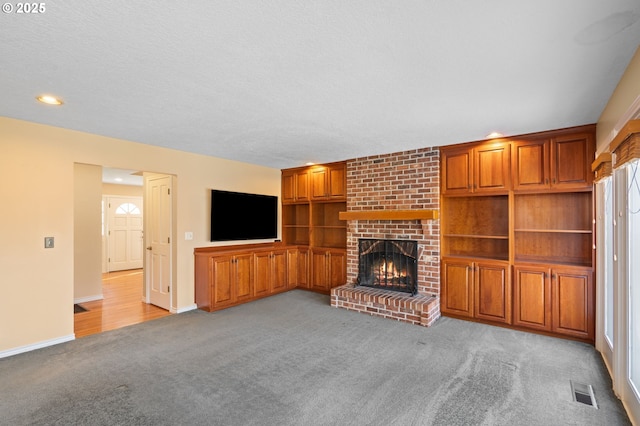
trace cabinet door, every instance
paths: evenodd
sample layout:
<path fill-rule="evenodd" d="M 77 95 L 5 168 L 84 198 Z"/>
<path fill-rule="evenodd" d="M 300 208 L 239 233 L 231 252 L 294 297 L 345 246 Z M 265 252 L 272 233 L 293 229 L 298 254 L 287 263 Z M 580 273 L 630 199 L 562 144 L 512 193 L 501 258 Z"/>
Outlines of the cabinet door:
<path fill-rule="evenodd" d="M 299 251 L 296 249 L 287 250 L 287 288 L 290 289 L 296 288 L 298 285 L 298 273 L 299 263 L 298 259 L 299 255 Z"/>
<path fill-rule="evenodd" d="M 472 165 L 471 150 L 467 148 L 463 149 L 449 149 L 441 151 L 441 171 L 443 179 L 442 186 L 442 195 L 464 194 L 471 192 L 472 186 Z"/>
<path fill-rule="evenodd" d="M 295 173 L 295 201 L 309 201 L 309 175 L 308 170 L 300 170 Z"/>
<path fill-rule="evenodd" d="M 294 171 L 288 170 L 282 170 L 281 182 L 282 188 L 281 187 L 282 197 L 282 202 L 285 203 L 290 202 L 294 202 L 296 198 L 295 192 L 296 184 L 296 175 Z"/>
<path fill-rule="evenodd" d="M 323 166 L 317 166 L 312 168 L 310 172 L 310 185 L 311 193 L 310 195 L 312 200 L 319 200 L 327 198 L 327 183 L 328 181 L 327 168 Z"/>
<path fill-rule="evenodd" d="M 479 261 L 475 264 L 474 275 L 475 317 L 477 318 L 511 324 L 511 289 L 510 268 L 508 262 Z"/>
<path fill-rule="evenodd" d="M 341 165 L 330 166 L 328 172 L 328 194 L 329 198 L 334 199 L 346 199 L 346 165 L 343 164 Z"/>
<path fill-rule="evenodd" d="M 283 170 L 281 178 L 282 194 L 282 203 L 304 202 L 309 200 L 309 177 L 308 170 L 290 170 Z"/>
<path fill-rule="evenodd" d="M 311 288 L 318 290 L 329 290 L 328 275 L 328 271 L 327 252 L 323 250 L 320 251 L 316 250 L 311 250 Z"/>
<path fill-rule="evenodd" d="M 549 187 L 549 142 L 546 140 L 538 140 L 536 141 L 519 141 L 512 144 L 513 151 L 512 172 L 514 190 L 535 190 L 544 189 Z"/>
<path fill-rule="evenodd" d="M 592 136 L 588 134 L 580 134 L 553 138 L 551 146 L 550 176 L 551 182 L 551 187 L 568 189 L 587 188 L 591 186 L 593 181 L 593 174 L 590 167 L 594 156 L 594 144 Z"/>
<path fill-rule="evenodd" d="M 271 267 L 271 252 L 257 252 L 255 255 L 255 275 L 254 288 L 255 296 L 259 297 L 267 295 L 270 293 Z"/>
<path fill-rule="evenodd" d="M 442 262 L 442 280 L 441 311 L 444 313 L 454 314 L 459 316 L 472 317 L 474 313 L 473 280 L 473 263 L 470 261 L 454 259 L 444 259 Z"/>
<path fill-rule="evenodd" d="M 331 250 L 328 255 L 329 268 L 328 275 L 328 280 L 329 288 L 334 288 L 346 284 L 346 251 Z"/>
<path fill-rule="evenodd" d="M 271 252 L 270 258 L 271 260 L 270 289 L 271 293 L 283 291 L 287 289 L 287 254 L 285 250 Z"/>
<path fill-rule="evenodd" d="M 233 256 L 220 256 L 218 257 L 212 258 L 212 299 L 212 306 L 218 308 L 232 305 L 236 300 L 235 290 L 232 277 L 233 271 Z"/>
<path fill-rule="evenodd" d="M 297 259 L 298 263 L 297 274 L 297 286 L 304 288 L 309 288 L 310 286 L 309 273 L 310 269 L 309 254 L 309 249 L 299 249 Z"/>
<path fill-rule="evenodd" d="M 247 253 L 249 254 L 237 255 L 232 259 L 233 274 L 233 278 L 232 282 L 236 290 L 236 297 L 237 301 L 242 301 L 253 297 L 253 253 Z"/>
<path fill-rule="evenodd" d="M 513 324 L 524 327 L 547 331 L 551 330 L 551 302 L 550 269 L 542 266 L 514 265 L 514 272 Z"/>
<path fill-rule="evenodd" d="M 507 143 L 490 143 L 492 144 L 482 145 L 475 148 L 473 153 L 474 163 L 474 167 L 473 192 L 479 193 L 498 192 L 506 192 L 510 187 L 510 145 Z"/>
<path fill-rule="evenodd" d="M 594 292 L 592 278 L 592 272 L 590 268 L 573 268 L 569 267 L 563 268 L 558 267 L 553 270 L 552 293 L 553 313 L 552 330 L 558 333 L 588 339 L 594 339 Z"/>

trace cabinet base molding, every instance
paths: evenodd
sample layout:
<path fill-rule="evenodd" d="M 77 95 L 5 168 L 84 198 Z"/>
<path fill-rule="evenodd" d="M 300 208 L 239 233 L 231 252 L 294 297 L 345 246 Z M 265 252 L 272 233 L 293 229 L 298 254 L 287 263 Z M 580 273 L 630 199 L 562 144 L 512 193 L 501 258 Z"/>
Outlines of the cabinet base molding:
<path fill-rule="evenodd" d="M 360 312 L 375 316 L 379 316 L 426 327 L 431 326 L 440 316 L 440 299 L 434 295 L 425 295 L 419 294 L 415 296 L 392 291 L 359 286 L 352 283 L 331 289 L 331 306 Z"/>

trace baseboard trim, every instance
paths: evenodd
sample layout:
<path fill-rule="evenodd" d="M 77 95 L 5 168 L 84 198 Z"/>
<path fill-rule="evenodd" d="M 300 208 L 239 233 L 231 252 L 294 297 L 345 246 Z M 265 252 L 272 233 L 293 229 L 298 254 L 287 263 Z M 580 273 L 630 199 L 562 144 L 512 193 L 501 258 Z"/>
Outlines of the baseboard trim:
<path fill-rule="evenodd" d="M 171 311 L 173 313 L 177 313 L 177 314 L 186 312 L 197 309 L 197 304 L 194 303 L 194 304 L 184 307 L 178 309 L 172 308 Z"/>
<path fill-rule="evenodd" d="M 103 294 L 101 292 L 101 294 L 90 296 L 83 297 L 74 299 L 74 304 L 75 304 L 94 301 L 99 300 L 103 300 L 104 298 Z"/>
<path fill-rule="evenodd" d="M 0 351 L 0 358 L 3 358 L 39 349 L 63 343 L 70 341 L 75 340 L 75 333 L 70 335 L 64 336 L 57 338 L 43 341 L 32 344 L 19 347 L 3 351 Z"/>

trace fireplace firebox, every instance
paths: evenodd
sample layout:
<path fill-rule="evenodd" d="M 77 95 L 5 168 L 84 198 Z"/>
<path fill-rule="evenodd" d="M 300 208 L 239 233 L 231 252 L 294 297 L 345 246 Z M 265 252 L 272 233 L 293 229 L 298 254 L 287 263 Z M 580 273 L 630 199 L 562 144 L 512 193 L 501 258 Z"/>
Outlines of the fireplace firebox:
<path fill-rule="evenodd" d="M 413 295 L 417 294 L 417 241 L 377 239 L 359 239 L 359 253 L 358 276 L 357 281 L 358 285 L 363 286 L 395 291 L 409 293 Z"/>

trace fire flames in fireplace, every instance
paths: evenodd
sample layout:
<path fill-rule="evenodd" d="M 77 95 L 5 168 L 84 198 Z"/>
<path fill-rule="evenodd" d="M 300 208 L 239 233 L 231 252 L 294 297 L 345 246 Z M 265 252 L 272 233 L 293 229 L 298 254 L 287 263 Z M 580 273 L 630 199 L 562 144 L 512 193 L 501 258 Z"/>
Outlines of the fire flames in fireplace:
<path fill-rule="evenodd" d="M 396 265 L 392 262 L 385 259 L 380 262 L 378 267 L 374 268 L 375 272 L 376 281 L 383 283 L 390 283 L 392 284 L 405 282 L 407 277 L 406 269 L 398 269 Z"/>
<path fill-rule="evenodd" d="M 410 293 L 415 295 L 417 291 L 417 241 L 391 240 L 359 239 L 359 264 L 358 285 Z"/>

